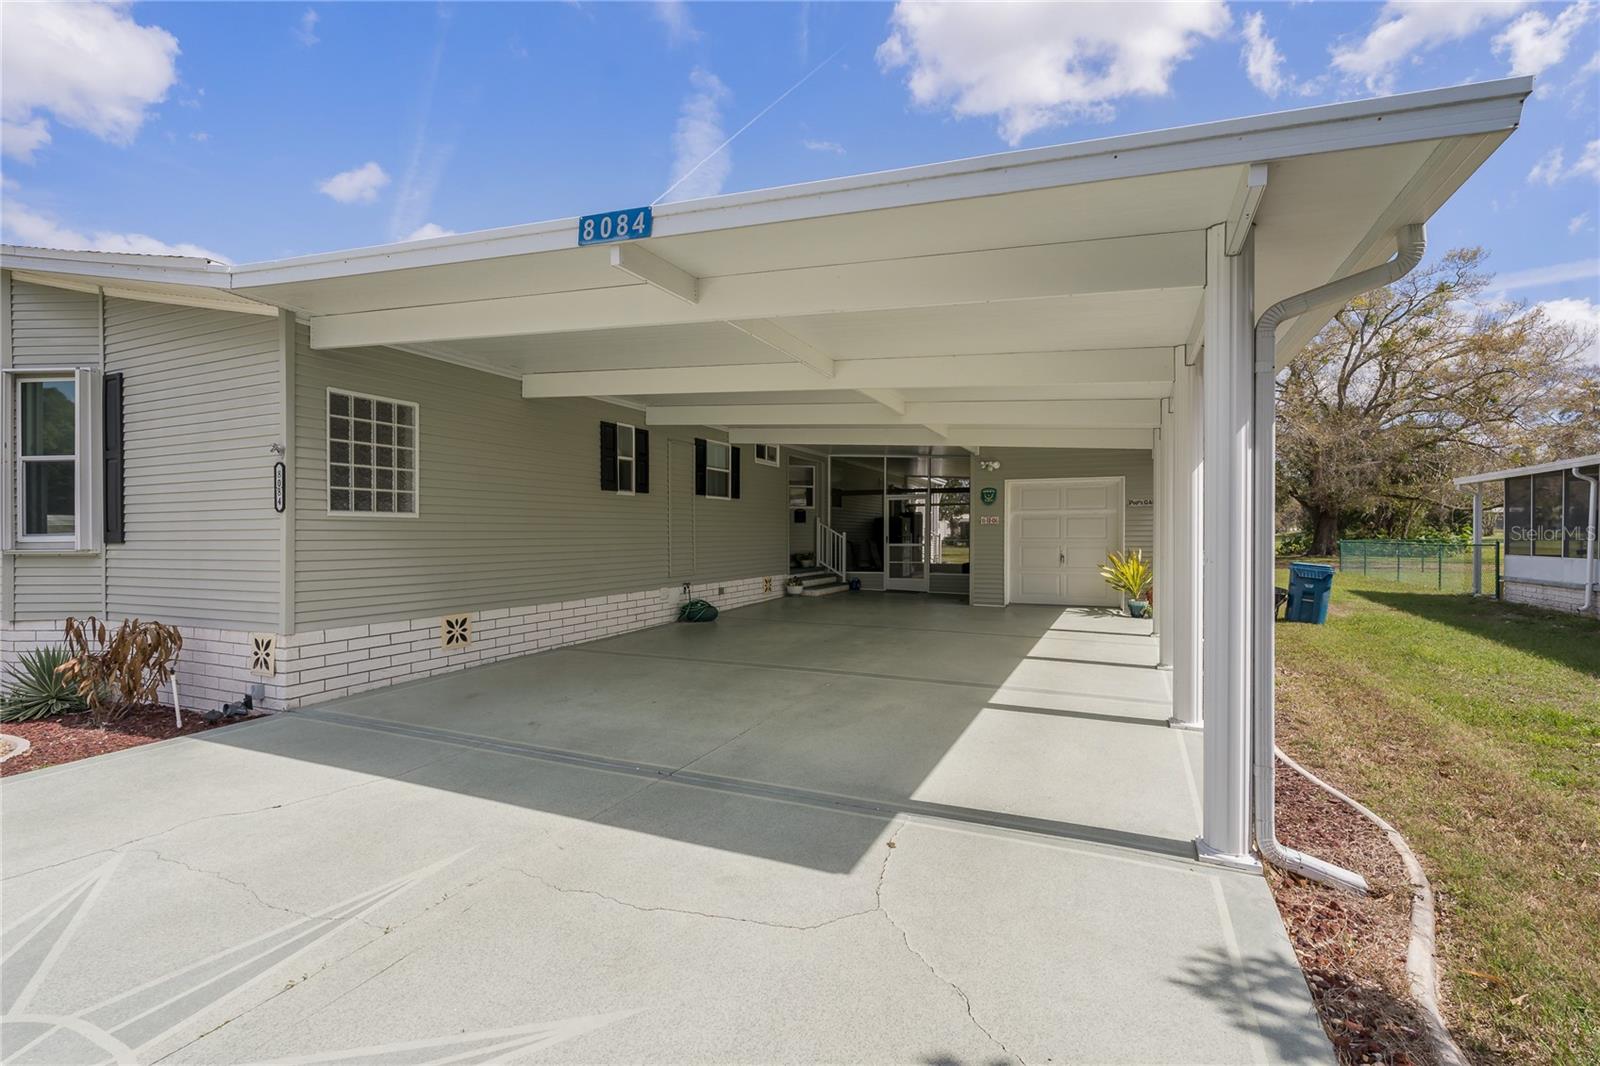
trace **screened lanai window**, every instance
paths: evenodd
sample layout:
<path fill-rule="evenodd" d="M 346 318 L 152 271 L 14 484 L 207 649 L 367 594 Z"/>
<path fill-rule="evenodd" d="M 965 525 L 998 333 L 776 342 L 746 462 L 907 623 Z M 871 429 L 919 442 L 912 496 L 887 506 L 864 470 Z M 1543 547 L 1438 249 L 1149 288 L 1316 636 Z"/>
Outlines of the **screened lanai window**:
<path fill-rule="evenodd" d="M 1504 483 L 1504 514 L 1505 548 L 1507 555 L 1527 556 L 1532 554 L 1531 501 L 1531 477 L 1508 478 Z"/>
<path fill-rule="evenodd" d="M 405 517 L 417 514 L 418 406 L 413 403 L 335 390 L 328 390 L 328 507 L 329 513 Z"/>
<path fill-rule="evenodd" d="M 1575 470 L 1566 471 L 1564 519 L 1565 537 L 1565 555 L 1569 558 L 1585 558 L 1587 553 L 1587 541 L 1592 534 L 1588 527 L 1589 519 L 1590 484 L 1578 477 Z M 1594 477 L 1593 470 L 1585 471 Z"/>
<path fill-rule="evenodd" d="M 1564 477 L 1560 470 L 1536 475 L 1532 478 L 1532 503 L 1531 510 L 1534 535 L 1533 554 L 1537 556 L 1562 556 L 1563 485 Z"/>

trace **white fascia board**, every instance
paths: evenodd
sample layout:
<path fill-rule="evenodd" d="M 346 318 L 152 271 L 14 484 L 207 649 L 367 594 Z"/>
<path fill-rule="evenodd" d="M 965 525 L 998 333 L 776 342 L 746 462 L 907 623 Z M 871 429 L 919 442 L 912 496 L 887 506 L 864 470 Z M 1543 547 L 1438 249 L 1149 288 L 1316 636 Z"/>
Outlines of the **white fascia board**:
<path fill-rule="evenodd" d="M 737 445 L 768 444 L 790 446 L 882 447 L 889 446 L 937 446 L 951 444 L 947 438 L 925 427 L 845 427 L 835 428 L 775 427 L 768 429 L 732 429 L 728 431 L 729 442 Z"/>
<path fill-rule="evenodd" d="M 1204 233 L 1197 230 L 777 270 L 701 278 L 698 301 L 692 304 L 637 286 L 506 297 L 319 316 L 311 319 L 312 347 L 321 349 L 403 343 L 420 343 L 591 330 L 727 321 L 783 351 L 747 323 L 791 317 L 960 305 L 1134 291 L 1197 289 L 1204 287 Z"/>
<path fill-rule="evenodd" d="M 1519 121 L 1522 102 L 1533 90 L 1533 78 L 1519 77 L 1006 153 L 663 205 L 655 211 L 653 236 L 664 237 L 1138 176 L 1513 129 Z M 576 217 L 473 233 L 239 266 L 233 269 L 234 286 L 272 285 L 574 248 L 578 244 Z"/>
<path fill-rule="evenodd" d="M 981 386 L 1019 386 L 1068 385 L 1084 387 L 1087 398 L 1169 393 L 1173 382 L 1172 349 L 1164 347 L 837 360 L 826 387 L 852 390 Z M 820 387 L 816 372 L 798 364 L 771 363 L 640 369 L 530 373 L 522 376 L 524 398 L 807 391 Z"/>
<path fill-rule="evenodd" d="M 1478 474 L 1453 479 L 1454 485 L 1461 487 L 1506 479 L 1594 466 L 1600 463 L 1600 453 L 1583 456 L 1540 464 Z"/>
<path fill-rule="evenodd" d="M 0 247 L 0 268 L 17 271 L 29 271 L 108 280 L 139 281 L 186 285 L 225 290 L 231 286 L 229 265 L 200 258 L 59 250 L 6 245 Z"/>
<path fill-rule="evenodd" d="M 681 426 L 712 425 L 730 427 L 785 426 L 798 427 L 843 426 L 975 425 L 1097 428 L 1139 428 L 1147 431 L 1159 423 L 1160 401 L 1144 399 L 1112 400 L 907 402 L 902 415 L 874 403 L 752 404 L 656 406 L 647 409 L 648 426 Z"/>

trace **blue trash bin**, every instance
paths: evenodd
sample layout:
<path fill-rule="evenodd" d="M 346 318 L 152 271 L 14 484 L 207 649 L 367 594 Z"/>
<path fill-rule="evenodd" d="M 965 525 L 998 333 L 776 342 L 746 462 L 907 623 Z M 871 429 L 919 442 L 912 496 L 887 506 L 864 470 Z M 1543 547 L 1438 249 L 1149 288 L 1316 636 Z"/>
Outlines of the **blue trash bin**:
<path fill-rule="evenodd" d="M 1330 565 L 1305 563 L 1292 563 L 1290 567 L 1287 610 L 1285 616 L 1288 621 L 1322 624 L 1326 621 L 1335 569 Z"/>

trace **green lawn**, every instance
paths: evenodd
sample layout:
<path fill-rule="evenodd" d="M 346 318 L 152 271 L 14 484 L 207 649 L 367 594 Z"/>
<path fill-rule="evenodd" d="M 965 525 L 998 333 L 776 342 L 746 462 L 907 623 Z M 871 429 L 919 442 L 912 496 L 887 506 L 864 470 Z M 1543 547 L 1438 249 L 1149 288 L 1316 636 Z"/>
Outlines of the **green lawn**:
<path fill-rule="evenodd" d="M 1441 900 L 1446 1001 L 1456 1033 L 1469 1053 L 1492 1062 L 1600 1063 L 1600 622 L 1340 573 L 1327 626 L 1278 625 L 1280 743 L 1286 750 L 1393 821 L 1421 856 Z"/>

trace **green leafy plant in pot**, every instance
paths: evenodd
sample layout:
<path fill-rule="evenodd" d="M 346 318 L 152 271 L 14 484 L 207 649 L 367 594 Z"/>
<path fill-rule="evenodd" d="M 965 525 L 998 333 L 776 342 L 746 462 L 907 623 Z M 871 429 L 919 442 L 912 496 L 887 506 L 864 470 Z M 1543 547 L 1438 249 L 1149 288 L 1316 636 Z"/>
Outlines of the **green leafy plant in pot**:
<path fill-rule="evenodd" d="M 1153 586 L 1153 569 L 1143 556 L 1142 551 L 1137 549 L 1131 552 L 1119 553 L 1114 551 L 1108 554 L 1107 562 L 1099 567 L 1102 578 L 1119 593 L 1127 614 L 1137 618 L 1148 617 L 1151 605 L 1145 599 Z"/>

